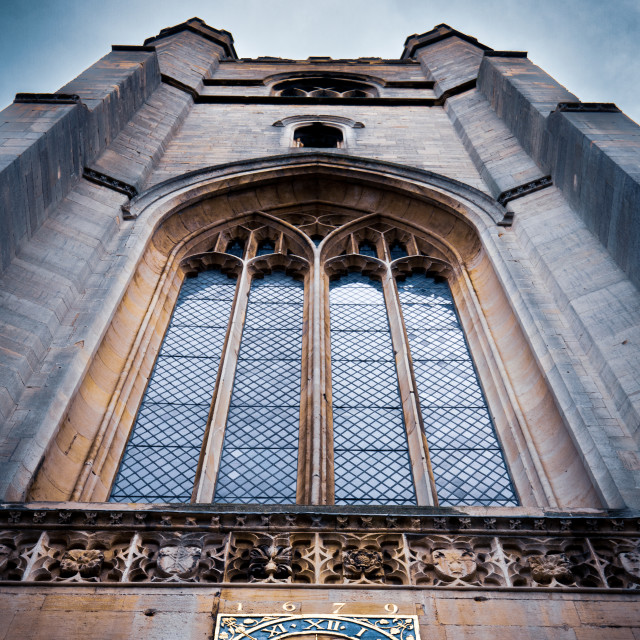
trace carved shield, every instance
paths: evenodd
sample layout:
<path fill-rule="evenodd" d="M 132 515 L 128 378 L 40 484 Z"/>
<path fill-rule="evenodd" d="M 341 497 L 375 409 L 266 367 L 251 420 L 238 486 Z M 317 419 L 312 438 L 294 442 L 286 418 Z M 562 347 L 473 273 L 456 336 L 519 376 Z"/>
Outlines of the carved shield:
<path fill-rule="evenodd" d="M 202 551 L 200 547 L 196 546 L 188 546 L 170 545 L 161 548 L 158 554 L 158 566 L 160 570 L 169 575 L 183 574 L 188 573 L 196 569 L 201 556 Z"/>

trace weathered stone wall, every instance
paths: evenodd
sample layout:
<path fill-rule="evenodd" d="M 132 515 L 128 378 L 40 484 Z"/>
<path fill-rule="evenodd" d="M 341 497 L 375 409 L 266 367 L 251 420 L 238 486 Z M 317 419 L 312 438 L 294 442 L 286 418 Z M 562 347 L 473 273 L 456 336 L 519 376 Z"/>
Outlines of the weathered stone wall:
<path fill-rule="evenodd" d="M 213 637 L 216 612 L 237 615 L 239 603 L 248 614 L 281 614 L 283 604 L 293 603 L 295 614 L 333 614 L 337 604 L 345 603 L 340 611 L 346 615 L 389 615 L 385 605 L 396 604 L 400 614 L 418 615 L 421 640 L 580 640 L 637 640 L 640 636 L 640 618 L 637 595 L 558 594 L 551 598 L 546 594 L 519 594 L 511 592 L 482 593 L 471 591 L 414 592 L 410 590 L 322 589 L 279 589 L 275 591 L 255 588 L 221 588 L 209 587 L 156 589 L 135 587 L 126 589 L 85 587 L 47 588 L 35 586 L 27 588 L 5 587 L 0 597 L 0 639 L 11 640 L 27 637 L 36 640 L 83 640 L 90 635 L 106 640 L 123 640 L 131 638 L 208 640 Z"/>

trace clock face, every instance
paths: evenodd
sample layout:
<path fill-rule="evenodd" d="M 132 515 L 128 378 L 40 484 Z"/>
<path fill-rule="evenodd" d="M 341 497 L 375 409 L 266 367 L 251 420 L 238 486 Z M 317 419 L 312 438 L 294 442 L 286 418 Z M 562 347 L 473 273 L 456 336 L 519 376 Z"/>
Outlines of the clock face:
<path fill-rule="evenodd" d="M 351 640 L 419 640 L 417 616 L 388 616 L 308 615 L 284 615 L 279 614 L 258 616 L 243 616 L 223 614 L 217 617 L 215 640 L 336 640 L 340 638 Z"/>

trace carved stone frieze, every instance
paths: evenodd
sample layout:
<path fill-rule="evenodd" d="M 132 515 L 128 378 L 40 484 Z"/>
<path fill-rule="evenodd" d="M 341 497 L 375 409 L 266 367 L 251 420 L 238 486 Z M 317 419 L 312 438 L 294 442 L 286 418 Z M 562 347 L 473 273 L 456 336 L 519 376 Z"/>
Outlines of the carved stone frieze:
<path fill-rule="evenodd" d="M 0 510 L 6 528 L 0 532 L 0 581 L 42 582 L 83 584 L 118 583 L 239 583 L 345 585 L 362 584 L 410 585 L 427 588 L 464 588 L 640 590 L 640 521 L 636 518 L 589 518 L 464 515 L 451 513 L 395 514 L 279 512 L 226 511 L 134 510 L 120 504 L 118 509 L 29 509 L 12 507 Z"/>

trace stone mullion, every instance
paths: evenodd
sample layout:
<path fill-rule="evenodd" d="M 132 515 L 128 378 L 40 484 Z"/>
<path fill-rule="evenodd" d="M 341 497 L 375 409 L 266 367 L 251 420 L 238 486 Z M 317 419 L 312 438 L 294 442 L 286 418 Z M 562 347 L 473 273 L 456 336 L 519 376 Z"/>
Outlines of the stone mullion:
<path fill-rule="evenodd" d="M 200 463 L 198 467 L 192 501 L 198 503 L 213 503 L 216 481 L 219 469 L 235 374 L 248 302 L 251 278 L 245 262 L 237 286 L 236 293 L 228 335 L 223 350 L 223 356 L 213 396 Z"/>
<path fill-rule="evenodd" d="M 396 284 L 388 268 L 382 280 L 389 322 L 402 405 L 405 423 L 410 459 L 418 505 L 437 505 L 436 492 L 428 452 L 428 447 L 424 433 L 416 388 L 411 368 L 408 341 L 402 318 Z"/>
<path fill-rule="evenodd" d="M 309 285 L 306 298 L 309 300 L 307 334 L 307 351 L 309 355 L 310 365 L 307 371 L 306 384 L 308 388 L 303 400 L 310 404 L 305 410 L 306 422 L 300 426 L 303 430 L 301 440 L 306 444 L 304 457 L 309 465 L 304 474 L 299 474 L 299 478 L 304 478 L 307 484 L 299 490 L 299 496 L 304 495 L 304 503 L 313 504 L 332 504 L 334 495 L 332 430 L 330 424 L 328 394 L 330 394 L 330 381 L 327 371 L 326 354 L 328 339 L 325 309 L 328 302 L 328 293 L 321 270 L 320 253 L 316 248 L 314 252 L 314 261 L 309 280 Z"/>

